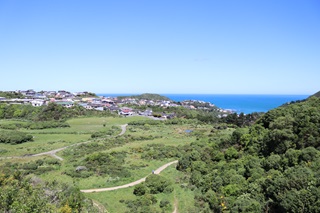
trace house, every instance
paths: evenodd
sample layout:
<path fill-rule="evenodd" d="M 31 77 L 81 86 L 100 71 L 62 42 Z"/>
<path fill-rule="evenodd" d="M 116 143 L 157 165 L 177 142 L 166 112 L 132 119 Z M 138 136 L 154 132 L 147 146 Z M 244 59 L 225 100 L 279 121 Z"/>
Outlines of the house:
<path fill-rule="evenodd" d="M 104 111 L 104 107 L 97 107 L 93 109 L 100 111 Z"/>
<path fill-rule="evenodd" d="M 119 114 L 120 115 L 132 115 L 133 113 L 133 109 L 126 107 L 122 107 L 121 109 L 120 107 Z"/>
<path fill-rule="evenodd" d="M 43 94 L 48 97 L 55 97 L 57 93 L 54 91 L 44 91 L 44 93 Z"/>
<path fill-rule="evenodd" d="M 33 97 L 36 93 L 34 90 L 30 89 L 29 90 L 23 91 L 21 91 L 21 94 L 28 97 Z"/>
<path fill-rule="evenodd" d="M 45 104 L 45 101 L 44 100 L 34 99 L 36 100 L 31 100 L 30 102 L 32 106 L 37 107 L 41 106 Z"/>
<path fill-rule="evenodd" d="M 73 102 L 69 101 L 56 101 L 55 103 L 59 105 L 61 105 L 67 108 L 70 108 L 74 106 Z"/>
<path fill-rule="evenodd" d="M 140 115 L 148 116 L 152 116 L 153 114 L 153 113 L 152 109 L 146 109 L 145 111 L 140 113 Z"/>
<path fill-rule="evenodd" d="M 77 104 L 85 108 L 86 109 L 91 109 L 89 110 L 93 109 L 93 107 L 87 103 L 79 103 Z"/>
<path fill-rule="evenodd" d="M 110 105 L 112 106 L 108 107 L 108 110 L 113 111 L 119 111 L 119 107 L 114 105 Z"/>
<path fill-rule="evenodd" d="M 47 98 L 44 94 L 38 93 L 36 93 L 33 97 L 33 98 L 38 99 L 46 99 Z"/>
<path fill-rule="evenodd" d="M 102 101 L 100 102 L 107 104 L 114 104 L 114 101 L 110 99 L 102 99 Z"/>

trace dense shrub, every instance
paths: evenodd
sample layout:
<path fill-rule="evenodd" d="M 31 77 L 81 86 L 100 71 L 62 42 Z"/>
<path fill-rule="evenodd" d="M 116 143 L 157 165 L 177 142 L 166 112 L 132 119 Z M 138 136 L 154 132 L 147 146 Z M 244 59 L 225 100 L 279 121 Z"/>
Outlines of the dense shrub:
<path fill-rule="evenodd" d="M 66 171 L 66 174 L 73 177 L 86 177 L 94 174 L 100 176 L 107 175 L 111 177 L 113 177 L 126 178 L 131 176 L 131 172 L 128 168 L 124 166 L 126 154 L 125 152 L 115 152 L 109 153 L 97 152 L 99 153 L 94 153 L 87 156 L 83 161 L 79 161 L 78 163 L 86 167 L 89 170 L 79 172 L 73 171 Z"/>
<path fill-rule="evenodd" d="M 0 143 L 8 143 L 13 145 L 16 144 L 20 144 L 25 142 L 32 141 L 33 140 L 33 136 L 22 132 L 16 131 L 6 131 L 2 130 L 1 132 L 0 130 Z"/>
<path fill-rule="evenodd" d="M 116 126 L 112 126 L 111 128 L 107 129 L 97 132 L 93 133 L 91 136 L 91 138 L 96 138 L 110 136 L 114 136 L 120 133 L 121 131 L 120 127 Z"/>
<path fill-rule="evenodd" d="M 196 212 L 222 212 L 226 211 L 235 212 L 319 212 L 320 186 L 320 108 L 320 98 L 310 98 L 306 101 L 289 104 L 270 111 L 265 114 L 253 125 L 235 130 L 229 138 L 217 138 L 213 134 L 209 140 L 195 141 L 183 150 L 177 168 L 185 174 L 187 183 L 181 182 L 196 192 L 195 203 Z M 240 126 L 247 126 L 244 116 L 229 115 L 228 122 Z"/>
<path fill-rule="evenodd" d="M 141 120 L 137 121 L 132 121 L 127 124 L 129 125 L 138 126 L 142 126 L 146 124 L 151 125 L 158 125 L 162 123 L 162 121 L 156 120 Z"/>
<path fill-rule="evenodd" d="M 23 128 L 28 129 L 40 129 L 57 128 L 62 128 L 69 127 L 71 126 L 67 123 L 65 122 L 49 121 L 39 122 L 41 121 L 37 122 L 21 122 L 4 124 L 0 124 L 0 128 L 14 130 Z"/>
<path fill-rule="evenodd" d="M 162 192 L 171 193 L 173 190 L 172 183 L 166 178 L 160 175 L 158 175 L 152 174 L 146 178 L 145 184 L 148 188 L 151 194 L 155 194 L 162 193 Z"/>
<path fill-rule="evenodd" d="M 23 212 L 25 213 L 42 212 L 54 213 L 59 212 L 98 212 L 93 206 L 92 201 L 83 195 L 78 188 L 69 183 L 67 184 L 60 183 L 55 180 L 52 182 L 43 182 L 38 178 L 34 176 L 33 178 L 27 178 L 23 173 L 18 170 L 11 171 L 11 165 L 0 166 L 0 212 Z"/>

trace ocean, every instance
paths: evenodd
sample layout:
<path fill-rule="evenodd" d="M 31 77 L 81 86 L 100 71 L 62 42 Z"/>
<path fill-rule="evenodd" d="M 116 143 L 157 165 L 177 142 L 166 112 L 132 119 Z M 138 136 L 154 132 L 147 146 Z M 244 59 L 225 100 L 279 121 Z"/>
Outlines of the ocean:
<path fill-rule="evenodd" d="M 167 97 L 175 101 L 194 100 L 198 100 L 212 103 L 213 104 L 220 108 L 225 109 L 231 110 L 239 113 L 244 112 L 242 113 L 248 114 L 254 112 L 265 112 L 289 102 L 294 101 L 306 99 L 310 95 L 237 95 L 233 95 L 229 94 L 225 95 L 219 94 L 160 94 Z M 135 94 L 96 94 L 100 96 L 111 97 L 129 95 L 137 95 Z"/>

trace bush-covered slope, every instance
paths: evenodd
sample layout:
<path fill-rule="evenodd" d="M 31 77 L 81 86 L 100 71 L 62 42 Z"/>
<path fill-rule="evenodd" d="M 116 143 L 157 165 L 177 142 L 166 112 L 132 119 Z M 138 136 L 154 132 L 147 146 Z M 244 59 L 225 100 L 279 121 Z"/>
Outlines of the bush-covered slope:
<path fill-rule="evenodd" d="M 189 177 L 185 180 L 195 192 L 196 207 L 198 212 L 220 212 L 224 211 L 235 212 L 320 212 L 320 99 L 313 97 L 302 102 L 286 105 L 270 111 L 252 126 L 235 130 L 230 138 L 225 140 L 213 137 L 204 138 L 192 144 L 180 158 L 177 169 L 184 172 Z"/>
<path fill-rule="evenodd" d="M 320 91 L 316 93 L 311 96 L 312 97 L 316 97 L 320 98 Z"/>
<path fill-rule="evenodd" d="M 171 100 L 167 97 L 157 94 L 148 93 L 144 93 L 140 95 L 127 96 L 123 96 L 117 97 L 121 99 L 128 98 L 134 98 L 139 100 L 143 99 L 148 100 L 163 100 L 167 101 Z"/>

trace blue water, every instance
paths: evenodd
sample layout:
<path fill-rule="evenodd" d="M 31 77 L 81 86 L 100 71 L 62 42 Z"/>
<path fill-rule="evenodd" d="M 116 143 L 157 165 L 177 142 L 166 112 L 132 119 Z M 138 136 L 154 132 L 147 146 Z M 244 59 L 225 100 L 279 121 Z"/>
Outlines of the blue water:
<path fill-rule="evenodd" d="M 211 94 L 161 94 L 175 101 L 194 100 L 198 100 L 212 103 L 213 104 L 220 108 L 232 110 L 238 113 L 242 112 L 246 114 L 254 112 L 266 112 L 283 104 L 293 101 L 302 100 L 308 97 L 310 95 L 233 95 L 227 94 L 229 95 Z M 106 96 L 113 97 L 127 95 L 134 95 L 132 94 L 97 94 L 101 96 Z"/>

